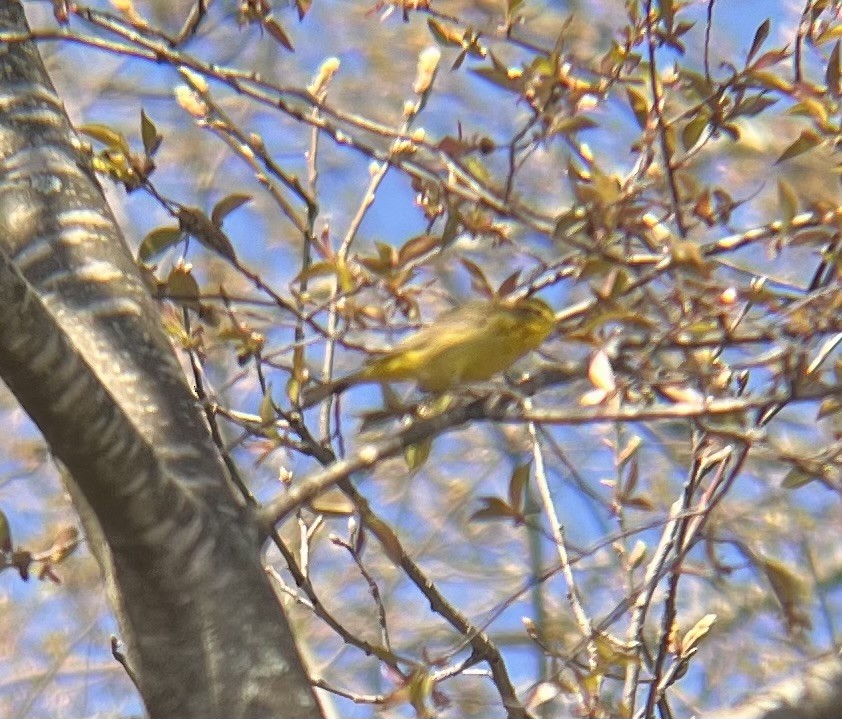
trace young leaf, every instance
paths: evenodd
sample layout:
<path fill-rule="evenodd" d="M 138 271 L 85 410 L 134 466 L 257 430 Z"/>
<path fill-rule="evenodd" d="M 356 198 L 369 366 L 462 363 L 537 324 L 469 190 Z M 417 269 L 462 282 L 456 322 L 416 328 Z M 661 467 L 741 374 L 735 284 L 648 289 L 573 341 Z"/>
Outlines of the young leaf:
<path fill-rule="evenodd" d="M 693 118 L 682 130 L 682 145 L 685 150 L 688 150 L 696 144 L 702 133 L 709 123 L 709 118 L 706 113 L 700 111 Z"/>
<path fill-rule="evenodd" d="M 110 148 L 116 150 L 125 155 L 129 155 L 131 151 L 128 141 L 123 134 L 103 124 L 95 123 L 78 126 L 78 131 L 95 139 Z"/>
<path fill-rule="evenodd" d="M 810 130 L 804 130 L 796 140 L 788 146 L 775 162 L 775 164 L 779 164 L 811 150 L 822 143 L 822 137 L 815 132 Z"/>
<path fill-rule="evenodd" d="M 509 484 L 509 504 L 516 512 L 520 513 L 523 508 L 523 501 L 525 488 L 528 482 L 531 471 L 531 461 L 516 467 L 512 474 Z"/>
<path fill-rule="evenodd" d="M 809 589 L 802 577 L 781 561 L 764 557 L 761 561 L 761 568 L 767 579 L 774 595 L 780 605 L 789 631 L 800 627 L 809 629 L 810 621 L 807 612 L 806 604 L 809 597 Z"/>
<path fill-rule="evenodd" d="M 613 392 L 616 388 L 616 383 L 613 369 L 607 354 L 602 348 L 594 353 L 589 364 L 588 375 L 591 382 L 595 388 L 608 392 Z"/>
<path fill-rule="evenodd" d="M 11 552 L 12 548 L 12 538 L 10 525 L 6 516 L 1 510 L 0 513 L 0 551 L 7 552 Z"/>
<path fill-rule="evenodd" d="M 433 18 L 428 18 L 428 27 L 435 40 L 444 46 L 457 47 L 462 47 L 464 35 L 463 33 L 448 27 L 439 21 Z"/>
<path fill-rule="evenodd" d="M 411 261 L 419 258 L 425 255 L 440 245 L 440 238 L 432 234 L 422 234 L 416 236 L 409 240 L 399 249 L 397 261 L 398 265 L 403 265 Z"/>
<path fill-rule="evenodd" d="M 75 551 L 81 541 L 77 527 L 70 526 L 64 528 L 58 532 L 53 541 L 53 544 L 49 551 L 49 564 L 57 564 L 62 562 Z"/>
<path fill-rule="evenodd" d="M 160 146 L 163 137 L 158 132 L 156 126 L 141 109 L 141 136 L 145 152 L 148 157 L 153 156 Z"/>
<path fill-rule="evenodd" d="M 159 227 L 148 233 L 142 242 L 139 249 L 138 257 L 141 262 L 147 262 L 153 257 L 179 242 L 183 239 L 183 231 L 178 227 Z"/>
<path fill-rule="evenodd" d="M 717 614 L 710 613 L 701 618 L 683 637 L 681 643 L 681 652 L 682 656 L 687 656 L 700 642 L 708 633 L 717 619 Z"/>
<path fill-rule="evenodd" d="M 471 515 L 470 521 L 493 520 L 515 518 L 519 515 L 505 501 L 497 497 L 484 496 L 479 498 L 484 506 Z"/>
<path fill-rule="evenodd" d="M 410 471 L 415 471 L 425 464 L 429 457 L 432 446 L 432 437 L 428 437 L 422 441 L 406 446 L 404 450 L 404 456 L 407 466 Z"/>
<path fill-rule="evenodd" d="M 286 49 L 291 52 L 294 52 L 294 47 L 290 38 L 284 29 L 275 19 L 270 16 L 264 20 L 264 27 L 268 33 Z"/>
<path fill-rule="evenodd" d="M 377 538 L 381 545 L 386 555 L 395 565 L 400 566 L 403 556 L 403 550 L 397 536 L 388 524 L 379 518 L 375 517 L 368 520 L 368 526 Z"/>
<path fill-rule="evenodd" d="M 193 308 L 197 311 L 200 309 L 199 301 L 199 295 L 200 291 L 197 281 L 193 276 L 189 264 L 179 262 L 171 271 L 166 282 L 166 289 L 167 295 L 171 297 L 181 305 Z"/>
<path fill-rule="evenodd" d="M 797 194 L 791 184 L 782 178 L 778 178 L 778 200 L 785 223 L 789 224 L 795 216 L 797 212 L 799 203 Z"/>
<path fill-rule="evenodd" d="M 262 431 L 264 435 L 270 438 L 278 438 L 278 433 L 275 424 L 276 417 L 275 406 L 272 398 L 271 389 L 271 383 L 266 387 L 266 391 L 261 400 L 259 407 L 259 415 L 262 425 Z"/>
<path fill-rule="evenodd" d="M 837 40 L 831 53 L 825 75 L 826 82 L 828 87 L 828 91 L 834 98 L 839 98 L 842 93 L 840 86 L 840 41 Z"/>
<path fill-rule="evenodd" d="M 768 17 L 758 28 L 755 33 L 754 38 L 746 59 L 746 64 L 749 65 L 760 48 L 765 41 L 769 34 L 770 28 L 770 20 Z"/>
<path fill-rule="evenodd" d="M 486 298 L 490 298 L 494 296 L 494 292 L 492 287 L 481 268 L 477 264 L 466 258 L 461 258 L 460 262 L 470 275 L 471 285 L 475 292 Z"/>
<path fill-rule="evenodd" d="M 834 396 L 827 397 L 821 401 L 817 414 L 817 419 L 822 419 L 838 412 L 842 409 L 842 400 Z"/>
<path fill-rule="evenodd" d="M 355 507 L 352 501 L 337 488 L 331 488 L 314 498 L 310 503 L 310 507 L 317 513 L 333 517 L 345 517 L 352 516 L 355 512 Z M 358 539 L 356 549 L 358 553 L 362 550 L 362 542 L 366 536 L 364 531 L 361 529 L 355 534 Z"/>
<path fill-rule="evenodd" d="M 295 4 L 298 14 L 300 22 L 305 16 L 310 9 L 312 5 L 312 0 L 295 0 Z"/>
<path fill-rule="evenodd" d="M 497 289 L 497 296 L 502 297 L 506 297 L 515 290 L 520 276 L 521 270 L 518 270 L 506 277 Z"/>
<path fill-rule="evenodd" d="M 644 96 L 636 90 L 632 88 L 627 88 L 626 92 L 628 100 L 636 120 L 641 129 L 645 129 L 647 124 L 649 112 L 649 106 Z"/>
<path fill-rule="evenodd" d="M 660 19 L 663 21 L 664 25 L 667 29 L 671 29 L 674 21 L 674 7 L 673 0 L 659 0 Z"/>
<path fill-rule="evenodd" d="M 236 254 L 229 238 L 219 227 L 198 208 L 182 206 L 178 210 L 177 215 L 182 231 L 194 237 L 204 246 L 230 260 L 236 262 Z"/>
<path fill-rule="evenodd" d="M 219 201 L 214 207 L 211 214 L 211 219 L 214 225 L 220 228 L 226 216 L 243 205 L 251 201 L 252 196 L 243 194 L 231 194 Z"/>
<path fill-rule="evenodd" d="M 810 472 L 798 467 L 793 467 L 785 476 L 781 483 L 781 487 L 787 489 L 796 489 L 818 480 L 819 478 L 816 473 Z"/>
<path fill-rule="evenodd" d="M 761 93 L 757 95 L 747 96 L 735 106 L 731 114 L 732 118 L 740 116 L 749 117 L 753 117 L 761 113 L 769 107 L 777 103 L 778 99 Z"/>

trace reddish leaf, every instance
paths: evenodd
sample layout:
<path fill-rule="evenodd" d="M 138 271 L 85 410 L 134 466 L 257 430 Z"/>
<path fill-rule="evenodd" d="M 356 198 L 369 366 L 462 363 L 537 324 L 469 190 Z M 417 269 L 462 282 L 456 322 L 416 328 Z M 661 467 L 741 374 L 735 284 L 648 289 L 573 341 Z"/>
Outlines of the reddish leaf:
<path fill-rule="evenodd" d="M 499 498 L 486 496 L 478 499 L 485 505 L 470 516 L 470 521 L 490 520 L 505 519 L 519 516 L 507 503 Z"/>
<path fill-rule="evenodd" d="M 828 91 L 833 97 L 838 98 L 842 92 L 840 89 L 840 41 L 837 41 L 831 53 L 825 75 L 826 82 L 828 87 Z"/>
<path fill-rule="evenodd" d="M 529 479 L 531 471 L 531 461 L 516 467 L 512 474 L 509 483 L 509 502 L 512 509 L 517 513 L 521 513 L 523 509 L 523 502 L 525 489 Z"/>
<path fill-rule="evenodd" d="M 403 265 L 413 260 L 420 258 L 440 245 L 440 237 L 429 234 L 423 234 L 415 237 L 406 242 L 398 251 L 398 264 Z"/>
<path fill-rule="evenodd" d="M 770 27 L 771 23 L 769 17 L 763 21 L 756 31 L 749 51 L 747 57 L 746 64 L 749 65 L 756 54 L 769 35 Z"/>
<path fill-rule="evenodd" d="M 486 298 L 492 298 L 494 295 L 494 291 L 481 268 L 473 262 L 465 258 L 461 258 L 460 262 L 469 273 L 471 281 L 471 285 L 474 291 Z"/>

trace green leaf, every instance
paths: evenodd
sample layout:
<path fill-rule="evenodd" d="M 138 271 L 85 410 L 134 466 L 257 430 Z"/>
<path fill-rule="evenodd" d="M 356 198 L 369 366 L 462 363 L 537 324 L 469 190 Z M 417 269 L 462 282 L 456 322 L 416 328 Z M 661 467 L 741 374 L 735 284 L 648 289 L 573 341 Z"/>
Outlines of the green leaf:
<path fill-rule="evenodd" d="M 445 225 L 442 231 L 441 242 L 442 247 L 444 248 L 451 244 L 456 239 L 461 223 L 461 216 L 457 207 L 452 207 L 448 213 Z"/>
<path fill-rule="evenodd" d="M 432 234 L 422 234 L 412 238 L 401 247 L 398 252 L 398 264 L 402 265 L 410 261 L 415 260 L 440 247 L 440 238 Z"/>
<path fill-rule="evenodd" d="M 407 466 L 410 471 L 415 471 L 425 464 L 430 454 L 433 441 L 433 437 L 429 437 L 421 441 L 407 446 L 404 448 L 404 456 Z"/>
<path fill-rule="evenodd" d="M 776 73 L 768 71 L 755 71 L 750 74 L 753 80 L 767 90 L 774 90 L 788 94 L 792 92 L 793 88 L 792 83 Z"/>
<path fill-rule="evenodd" d="M 268 384 L 259 406 L 259 415 L 262 425 L 262 430 L 265 436 L 272 438 L 278 438 L 278 433 L 275 424 L 276 417 L 275 406 L 272 397 L 272 391 L 271 384 Z"/>
<path fill-rule="evenodd" d="M 511 75 L 506 69 L 494 66 L 496 67 L 471 68 L 470 72 L 504 90 L 520 94 L 524 86 L 524 78 L 520 75 Z"/>
<path fill-rule="evenodd" d="M 355 512 L 355 507 L 352 501 L 337 488 L 332 488 L 315 497 L 310 503 L 310 506 L 313 511 L 333 517 L 345 517 L 352 516 Z M 362 543 L 366 536 L 364 529 L 360 526 L 356 534 L 357 540 L 357 552 L 359 553 L 363 548 Z"/>
<path fill-rule="evenodd" d="M 269 17 L 264 21 L 263 25 L 267 32 L 286 49 L 292 53 L 294 50 L 293 43 L 284 29 L 274 18 Z"/>
<path fill-rule="evenodd" d="M 153 156 L 160 146 L 163 137 L 158 132 L 156 126 L 141 109 L 141 136 L 146 155 L 149 157 Z"/>
<path fill-rule="evenodd" d="M 579 115 L 572 117 L 567 117 L 553 121 L 550 127 L 550 134 L 558 134 L 569 135 L 577 132 L 596 128 L 599 125 L 593 120 L 583 115 Z"/>
<path fill-rule="evenodd" d="M 166 282 L 166 289 L 167 295 L 171 297 L 180 304 L 191 307 L 197 311 L 200 309 L 199 302 L 199 296 L 200 292 L 198 284 L 190 269 L 190 265 L 179 263 L 171 270 Z"/>
<path fill-rule="evenodd" d="M 688 150 L 696 145 L 702 133 L 709 123 L 709 118 L 705 112 L 701 111 L 683 128 L 681 137 L 683 149 Z"/>
<path fill-rule="evenodd" d="M 464 159 L 463 164 L 470 174 L 483 183 L 487 184 L 491 182 L 492 178 L 491 174 L 483 162 L 478 157 L 468 157 Z"/>
<path fill-rule="evenodd" d="M 824 127 L 828 122 L 828 110 L 825 104 L 820 101 L 813 98 L 804 98 L 802 101 L 794 105 L 787 110 L 787 114 L 803 116 L 808 117 L 815 121 L 817 125 Z"/>
<path fill-rule="evenodd" d="M 672 159 L 675 153 L 676 145 L 676 131 L 674 125 L 670 124 L 664 128 L 664 149 L 668 159 Z"/>
<path fill-rule="evenodd" d="M 787 489 L 797 489 L 819 479 L 815 473 L 809 472 L 795 466 L 787 473 L 781 483 L 781 487 Z"/>
<path fill-rule="evenodd" d="M 141 262 L 147 262 L 153 257 L 179 242 L 183 239 L 183 233 L 181 229 L 177 227 L 159 227 L 146 235 L 139 248 L 138 257 Z"/>
<path fill-rule="evenodd" d="M 369 517 L 368 522 L 368 528 L 376 536 L 388 558 L 396 565 L 400 567 L 404 554 L 403 549 L 397 536 L 391 528 L 391 527 L 378 517 Z"/>
<path fill-rule="evenodd" d="M 789 225 L 797 213 L 799 201 L 796 193 L 792 185 L 782 178 L 780 178 L 777 183 L 778 189 L 778 199 L 784 221 Z"/>
<path fill-rule="evenodd" d="M 817 415 L 817 419 L 822 419 L 838 412 L 842 409 L 842 401 L 840 398 L 833 396 L 829 396 L 821 401 Z"/>
<path fill-rule="evenodd" d="M 647 124 L 649 112 L 649 107 L 647 101 L 643 95 L 633 88 L 627 88 L 626 92 L 628 100 L 636 120 L 641 129 L 645 129 Z"/>
<path fill-rule="evenodd" d="M 512 19 L 517 12 L 524 6 L 526 0 L 507 0 L 507 18 Z"/>
<path fill-rule="evenodd" d="M 123 134 L 103 124 L 95 123 L 78 126 L 78 131 L 94 139 L 110 148 L 117 150 L 125 155 L 130 155 L 130 147 L 128 141 Z"/>
<path fill-rule="evenodd" d="M 768 581 L 774 595 L 780 605 L 789 626 L 795 626 L 803 622 L 806 610 L 805 605 L 809 597 L 808 588 L 801 576 L 788 566 L 779 560 L 766 558 L 761 560 L 760 565 Z"/>
<path fill-rule="evenodd" d="M 810 130 L 804 130 L 796 140 L 788 146 L 775 162 L 776 165 L 798 156 L 813 149 L 822 143 L 822 137 L 815 132 Z"/>
<path fill-rule="evenodd" d="M 752 117 L 758 115 L 769 107 L 777 103 L 779 99 L 762 94 L 745 97 L 731 112 L 732 119 L 739 116 Z"/>
<path fill-rule="evenodd" d="M 830 25 L 813 40 L 817 46 L 837 39 L 842 38 L 842 23 L 838 23 L 834 25 Z"/>
<path fill-rule="evenodd" d="M 226 216 L 243 205 L 251 201 L 252 196 L 243 194 L 231 194 L 219 201 L 214 207 L 211 214 L 211 222 L 218 227 L 221 226 Z"/>
<path fill-rule="evenodd" d="M 321 277 L 337 276 L 336 262 L 321 261 L 312 264 L 301 272 L 294 278 L 294 282 L 300 282 L 307 281 L 314 278 Z"/>
<path fill-rule="evenodd" d="M 413 672 L 410 680 L 405 689 L 410 703 L 418 717 L 433 717 L 434 713 L 427 704 L 432 697 L 435 687 L 435 682 L 431 673 L 425 669 L 418 669 Z"/>

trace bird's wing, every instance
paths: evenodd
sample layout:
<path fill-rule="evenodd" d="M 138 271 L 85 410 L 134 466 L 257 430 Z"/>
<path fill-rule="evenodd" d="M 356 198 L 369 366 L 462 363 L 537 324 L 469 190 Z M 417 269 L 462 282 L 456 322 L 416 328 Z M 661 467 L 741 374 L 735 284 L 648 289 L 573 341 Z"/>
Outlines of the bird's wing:
<path fill-rule="evenodd" d="M 451 347 L 465 344 L 486 331 L 489 323 L 494 320 L 490 316 L 488 302 L 471 302 L 443 313 L 436 318 L 433 323 L 402 341 L 394 348 L 393 352 L 410 352 L 418 350 L 426 350 L 432 354 L 447 350 Z"/>

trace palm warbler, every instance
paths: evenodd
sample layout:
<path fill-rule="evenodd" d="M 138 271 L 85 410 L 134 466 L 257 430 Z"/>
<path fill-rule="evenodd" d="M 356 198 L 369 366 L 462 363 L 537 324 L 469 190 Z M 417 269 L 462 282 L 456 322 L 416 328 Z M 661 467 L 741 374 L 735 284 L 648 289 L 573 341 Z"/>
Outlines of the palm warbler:
<path fill-rule="evenodd" d="M 371 382 L 413 381 L 425 392 L 438 393 L 457 387 L 465 383 L 483 381 L 507 369 L 518 359 L 541 344 L 554 328 L 554 312 L 544 301 L 536 298 L 525 298 L 514 301 L 496 300 L 471 302 L 442 314 L 431 324 L 401 342 L 391 351 L 370 360 L 358 371 L 344 378 L 307 390 L 302 397 L 302 406 L 309 407 L 330 395 L 344 390 L 352 385 Z"/>

